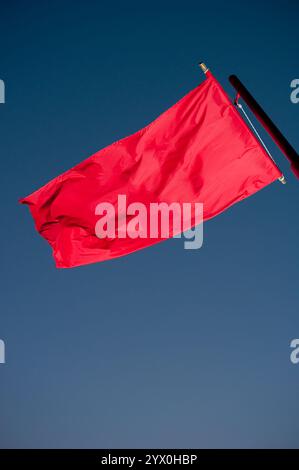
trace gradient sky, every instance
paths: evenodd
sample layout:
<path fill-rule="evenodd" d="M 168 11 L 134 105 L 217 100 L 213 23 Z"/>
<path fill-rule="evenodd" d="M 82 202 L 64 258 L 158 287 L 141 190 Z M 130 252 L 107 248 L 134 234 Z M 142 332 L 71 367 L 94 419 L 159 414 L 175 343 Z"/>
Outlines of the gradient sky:
<path fill-rule="evenodd" d="M 0 364 L 0 448 L 70 447 L 122 448 L 285 447 L 299 447 L 299 366 L 290 362 L 290 340 L 299 337 L 299 222 L 298 217 L 299 181 L 294 178 L 285 157 L 265 138 L 289 183 L 284 186 L 277 182 L 205 224 L 203 249 L 183 250 L 183 240 L 170 240 L 123 258 L 69 270 L 56 270 L 48 245 L 36 232 L 28 209 L 18 204 L 18 200 L 106 145 L 144 126 L 203 80 L 197 61 L 205 61 L 228 92 L 233 96 L 227 77 L 233 72 L 241 78 L 293 144 L 299 150 L 299 106 L 290 102 L 290 80 L 299 77 L 298 1 L 173 1 L 145 2 L 58 1 L 5 1 L 0 2 L 0 77 L 6 83 L 6 103 L 0 106 L 1 140 L 1 269 L 0 336 L 6 343 L 6 365 Z"/>

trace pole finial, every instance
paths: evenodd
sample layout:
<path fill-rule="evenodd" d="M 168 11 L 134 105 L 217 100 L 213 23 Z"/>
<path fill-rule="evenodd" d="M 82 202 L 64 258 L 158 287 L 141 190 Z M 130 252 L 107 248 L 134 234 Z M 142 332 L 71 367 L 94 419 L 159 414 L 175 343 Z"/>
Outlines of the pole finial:
<path fill-rule="evenodd" d="M 199 65 L 202 71 L 206 74 L 209 70 L 207 66 L 204 64 L 206 63 L 200 62 Z"/>

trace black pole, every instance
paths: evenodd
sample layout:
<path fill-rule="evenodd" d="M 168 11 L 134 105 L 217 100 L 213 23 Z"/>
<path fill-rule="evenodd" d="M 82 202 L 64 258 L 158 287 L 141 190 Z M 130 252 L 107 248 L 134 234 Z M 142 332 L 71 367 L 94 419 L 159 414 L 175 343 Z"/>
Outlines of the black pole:
<path fill-rule="evenodd" d="M 247 89 L 239 79 L 236 75 L 232 75 L 228 78 L 230 82 L 240 96 L 245 102 L 258 120 L 265 129 L 269 134 L 280 149 L 291 163 L 291 167 L 295 175 L 299 178 L 299 156 L 296 151 L 291 145 L 282 133 L 274 123 Z"/>

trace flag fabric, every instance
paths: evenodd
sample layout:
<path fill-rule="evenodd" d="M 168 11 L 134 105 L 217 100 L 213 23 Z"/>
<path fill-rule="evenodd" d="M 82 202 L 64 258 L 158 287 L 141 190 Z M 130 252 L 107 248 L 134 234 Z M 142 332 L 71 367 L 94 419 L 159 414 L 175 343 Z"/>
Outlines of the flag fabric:
<path fill-rule="evenodd" d="M 204 220 L 210 219 L 237 202 L 251 195 L 280 177 L 281 172 L 262 147 L 255 136 L 247 126 L 221 86 L 211 73 L 207 72 L 204 82 L 190 92 L 146 127 L 127 137 L 120 140 L 97 152 L 20 201 L 29 206 L 37 230 L 51 245 L 57 267 L 72 267 L 122 256 L 161 241 L 162 237 L 152 238 L 148 237 L 132 238 L 127 237 L 97 238 L 95 228 L 98 218 L 96 207 L 100 202 L 112 203 L 117 213 L 117 195 L 126 195 L 128 203 L 136 201 L 143 203 L 147 207 L 153 202 L 173 203 L 202 202 Z M 168 236 L 174 235 L 172 228 Z M 195 223 L 191 219 L 190 226 Z"/>

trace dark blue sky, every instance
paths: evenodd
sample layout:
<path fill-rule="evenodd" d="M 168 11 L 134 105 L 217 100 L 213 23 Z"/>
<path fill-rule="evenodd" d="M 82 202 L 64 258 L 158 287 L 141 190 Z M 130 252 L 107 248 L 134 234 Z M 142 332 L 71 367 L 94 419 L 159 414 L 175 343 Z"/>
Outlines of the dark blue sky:
<path fill-rule="evenodd" d="M 7 1 L 1 3 L 0 34 L 0 77 L 6 83 L 6 103 L 0 106 L 1 140 L 1 277 L 0 336 L 6 343 L 7 363 L 0 366 L 0 447 L 197 447 L 299 447 L 299 366 L 290 363 L 290 340 L 299 337 L 298 247 L 299 225 L 298 216 L 299 182 L 293 176 L 285 159 L 266 137 L 275 158 L 289 180 L 286 187 L 277 182 L 205 224 L 202 250 L 183 250 L 183 240 L 171 240 L 120 259 L 69 270 L 56 270 L 47 243 L 36 233 L 28 209 L 17 204 L 17 200 L 106 145 L 143 127 L 203 79 L 196 62 L 203 59 L 229 93 L 228 74 L 237 73 L 298 150 L 299 105 L 290 102 L 290 80 L 299 77 L 298 40 L 298 5 L 296 1 L 131 2 L 57 1 Z"/>

